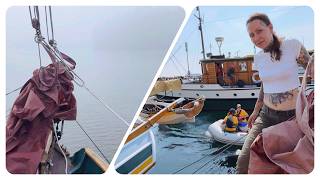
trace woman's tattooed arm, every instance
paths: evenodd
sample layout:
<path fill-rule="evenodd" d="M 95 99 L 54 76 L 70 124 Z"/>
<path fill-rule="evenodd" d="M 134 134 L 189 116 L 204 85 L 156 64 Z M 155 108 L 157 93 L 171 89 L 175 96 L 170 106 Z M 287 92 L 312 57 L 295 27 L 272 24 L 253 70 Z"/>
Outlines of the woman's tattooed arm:
<path fill-rule="evenodd" d="M 306 67 L 308 63 L 311 58 L 308 52 L 303 45 L 302 47 L 301 45 L 300 53 L 297 59 L 296 58 L 297 63 L 305 68 L 306 68 Z"/>

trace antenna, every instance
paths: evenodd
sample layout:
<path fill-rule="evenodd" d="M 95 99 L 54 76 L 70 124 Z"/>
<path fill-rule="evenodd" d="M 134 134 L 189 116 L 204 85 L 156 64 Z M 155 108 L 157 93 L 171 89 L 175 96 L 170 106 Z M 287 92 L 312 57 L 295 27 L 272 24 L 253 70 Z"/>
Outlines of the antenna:
<path fill-rule="evenodd" d="M 240 50 L 237 50 L 236 53 L 236 57 L 239 57 L 239 54 Z"/>
<path fill-rule="evenodd" d="M 221 55 L 221 47 L 224 40 L 224 38 L 222 37 L 216 37 L 215 40 L 216 41 L 219 48 L 219 55 Z"/>

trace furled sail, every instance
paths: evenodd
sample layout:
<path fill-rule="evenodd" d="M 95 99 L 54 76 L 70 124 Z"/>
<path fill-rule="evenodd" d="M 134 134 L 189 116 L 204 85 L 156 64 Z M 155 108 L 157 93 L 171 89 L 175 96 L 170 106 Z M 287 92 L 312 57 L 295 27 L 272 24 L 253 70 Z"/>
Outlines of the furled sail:
<path fill-rule="evenodd" d="M 150 96 L 155 95 L 161 92 L 168 91 L 174 91 L 181 90 L 181 88 L 182 84 L 180 79 L 174 79 L 172 80 L 168 80 L 162 81 L 164 80 L 158 81 L 157 81 L 152 90 L 150 94 Z"/>
<path fill-rule="evenodd" d="M 73 94 L 74 87 L 72 82 L 73 77 L 61 62 L 54 62 L 45 67 L 41 67 L 33 72 L 33 76 L 26 82 L 14 103 L 7 121 L 6 130 L 6 162 L 7 170 L 11 173 L 36 173 L 42 156 L 45 149 L 47 140 L 52 128 L 53 121 L 57 119 L 64 120 L 72 120 L 76 119 L 76 112 L 77 112 L 75 96 Z"/>

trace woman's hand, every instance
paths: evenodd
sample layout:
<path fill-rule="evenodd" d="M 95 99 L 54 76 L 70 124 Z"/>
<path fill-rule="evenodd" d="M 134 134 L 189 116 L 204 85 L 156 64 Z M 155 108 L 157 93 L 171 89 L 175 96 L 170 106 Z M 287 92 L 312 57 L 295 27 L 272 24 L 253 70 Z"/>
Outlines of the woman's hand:
<path fill-rule="evenodd" d="M 257 118 L 259 114 L 260 113 L 254 112 L 250 115 L 250 116 L 248 120 L 248 128 L 250 128 L 251 129 L 253 124 Z"/>

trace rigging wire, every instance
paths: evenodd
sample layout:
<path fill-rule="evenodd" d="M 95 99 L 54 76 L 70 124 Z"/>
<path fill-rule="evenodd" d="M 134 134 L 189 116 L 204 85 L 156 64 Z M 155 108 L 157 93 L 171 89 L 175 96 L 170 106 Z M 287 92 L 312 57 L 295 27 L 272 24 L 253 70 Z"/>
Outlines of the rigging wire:
<path fill-rule="evenodd" d="M 185 41 L 186 43 L 188 39 L 189 40 L 194 33 L 194 31 L 195 33 L 197 29 L 194 29 L 192 32 L 185 36 L 187 36 L 187 37 L 184 42 L 179 45 L 174 52 L 171 53 L 169 59 L 173 58 L 171 57 L 174 56 L 180 51 L 180 50 L 184 45 Z"/>
<path fill-rule="evenodd" d="M 212 154 L 215 154 L 209 161 L 202 165 L 202 166 L 192 173 L 193 174 L 195 174 L 196 173 L 204 167 L 211 162 L 213 162 L 213 165 L 216 161 L 216 158 L 221 154 L 233 146 L 235 142 L 229 143 L 229 146 L 224 149 L 220 152 L 217 151 L 222 150 L 220 149 L 219 149 Z M 248 135 L 247 133 L 245 136 L 243 136 L 236 140 L 237 143 L 239 141 Z M 217 154 L 214 153 L 218 152 Z"/>
<path fill-rule="evenodd" d="M 168 59 L 171 60 L 171 61 L 180 75 L 183 75 L 183 73 L 181 73 L 181 72 L 178 67 L 178 66 L 173 59 L 173 58 Z"/>
<path fill-rule="evenodd" d="M 184 45 L 184 43 L 188 41 L 194 34 L 194 32 L 195 32 L 199 29 L 195 28 L 187 35 L 186 36 L 185 40 L 182 42 L 181 43 L 175 51 L 175 52 L 172 53 L 174 56 L 177 52 L 178 54 L 178 52 Z"/>
<path fill-rule="evenodd" d="M 184 71 L 186 74 L 188 72 L 186 68 L 181 64 L 175 55 L 172 55 L 172 56 L 176 61 L 178 65 L 179 63 L 179 65 Z"/>
<path fill-rule="evenodd" d="M 37 45 L 38 49 L 39 63 L 40 68 L 42 68 L 42 60 L 41 55 L 40 44 L 38 43 Z"/>
<path fill-rule="evenodd" d="M 52 17 L 52 13 L 51 6 L 49 6 L 49 11 L 51 26 L 51 30 L 52 40 L 54 41 L 55 38 L 54 37 L 53 22 Z M 48 38 L 48 40 L 49 40 L 49 39 Z"/>
<path fill-rule="evenodd" d="M 98 146 L 89 135 L 84 129 L 80 123 L 76 120 L 77 121 L 75 121 L 80 128 L 82 130 L 92 143 L 99 152 L 107 162 L 108 163 L 110 164 L 110 162 L 107 157 L 106 157 L 102 151 Z"/>
<path fill-rule="evenodd" d="M 96 100 L 102 104 L 105 108 L 111 112 L 119 119 L 125 124 L 129 127 L 130 125 L 130 123 L 125 120 L 122 116 L 112 109 L 109 105 L 105 103 L 92 91 L 86 86 L 86 82 L 77 74 L 64 63 L 62 56 L 59 50 L 55 47 L 53 52 L 60 61 L 61 62 L 63 63 L 68 70 L 70 72 L 76 77 L 79 79 L 80 79 L 81 83 L 77 83 L 78 82 L 74 80 L 79 87 L 81 87 L 88 91 Z"/>
<path fill-rule="evenodd" d="M 83 87 L 99 102 L 108 110 L 112 112 L 115 116 L 128 126 L 130 126 L 130 123 L 128 122 L 120 115 L 115 111 L 108 105 L 105 103 L 86 86 L 84 80 L 82 85 L 78 83 L 79 87 Z M 41 66 L 41 60 L 40 45 L 39 45 L 41 42 L 44 43 L 44 40 L 39 38 L 40 42 L 36 44 L 38 44 L 38 53 L 40 61 L 40 68 Z M 39 17 L 39 12 L 37 7 L 34 7 L 34 12 L 35 18 Z M 79 75 L 78 76 L 75 72 L 70 69 L 67 70 L 71 72 L 71 73 L 75 75 L 75 77 L 80 78 L 78 79 L 82 80 Z M 31 7 L 29 5 L 29 12 L 32 24 L 34 23 L 33 20 L 31 11 Z M 19 88 L 13 90 L 5 94 L 8 95 L 17 91 L 23 87 L 19 87 Z M 53 22 L 51 22 L 51 25 L 52 38 L 54 41 L 53 29 L 52 24 L 53 26 Z M 57 57 L 59 58 L 62 63 L 64 63 L 62 59 L 57 55 L 57 48 L 56 51 L 54 51 L 53 51 Z M 49 7 L 50 19 L 50 21 L 52 21 L 51 7 Z M 37 29 L 37 35 L 40 35 L 41 37 L 41 33 L 40 29 Z M 46 23 L 47 25 L 49 24 L 47 23 Z M 58 55 L 60 52 L 58 51 L 59 52 Z M 66 67 L 68 67 L 67 65 Z"/>
<path fill-rule="evenodd" d="M 31 6 L 29 6 L 29 12 L 31 23 L 32 25 L 33 21 L 32 23 L 32 17 Z"/>
<path fill-rule="evenodd" d="M 81 83 L 78 83 L 74 78 L 74 82 L 81 87 L 85 88 L 93 97 L 101 103 L 104 107 L 110 111 L 118 118 L 122 121 L 128 126 L 130 126 L 130 123 L 129 123 L 116 112 L 108 105 L 105 103 L 86 86 L 85 87 L 85 82 L 65 63 L 60 52 L 57 48 L 54 39 L 54 34 L 52 16 L 51 6 L 49 6 L 49 11 L 51 30 L 51 35 L 52 39 L 50 40 L 49 30 L 48 24 L 47 9 L 45 6 L 46 25 L 47 35 L 50 46 L 46 46 L 49 44 L 47 44 L 42 36 L 40 28 L 40 18 L 38 6 L 34 6 L 33 10 L 34 18 L 32 15 L 32 11 L 30 5 L 29 7 L 29 13 L 31 21 L 31 23 L 34 29 L 36 29 L 36 33 L 35 40 L 38 46 L 38 52 L 40 63 L 40 68 L 42 67 L 41 58 L 40 44 L 46 49 L 53 53 L 60 61 L 64 66 L 68 72 L 73 73 L 74 77 L 79 79 Z M 77 120 L 76 122 L 77 124 L 93 144 L 107 162 L 110 163 L 108 159 L 89 135 Z M 16 89 L 5 94 L 8 95 L 17 91 L 23 87 L 20 87 Z M 67 166 L 65 172 L 67 173 Z M 66 158 L 65 154 L 64 153 L 65 160 Z M 62 148 L 59 145 L 60 149 Z M 66 164 L 67 164 L 67 160 L 66 159 Z M 55 131 L 55 134 L 57 137 L 56 133 Z"/>
<path fill-rule="evenodd" d="M 31 8 L 29 5 L 29 12 L 31 20 L 32 27 L 35 29 L 36 29 L 35 39 L 34 39 L 37 44 L 39 60 L 40 69 L 42 66 L 41 52 L 39 43 L 43 40 L 43 38 L 41 34 L 40 19 L 39 11 L 38 6 L 36 6 L 33 8 L 34 12 L 34 17 L 32 17 Z"/>
<path fill-rule="evenodd" d="M 83 87 L 85 89 L 99 102 L 107 109 L 110 111 L 118 118 L 122 121 L 128 126 L 130 126 L 130 124 L 116 112 L 108 105 L 105 103 L 96 95 L 85 85 L 85 81 L 71 69 L 70 70 L 69 66 L 64 63 L 62 56 L 56 45 L 57 45 L 54 39 L 54 34 L 52 17 L 52 13 L 51 6 L 49 6 L 50 23 L 51 27 L 51 34 L 52 38 L 50 41 L 48 38 L 49 43 L 53 49 L 49 49 L 50 51 L 54 53 L 55 56 L 59 59 L 61 63 L 63 63 L 65 67 L 68 71 L 74 75 L 74 77 L 79 79 L 80 81 L 80 83 L 79 83 L 75 80 L 74 80 L 79 87 Z M 107 162 L 110 164 L 110 162 L 98 146 L 89 135 L 85 130 L 80 123 L 81 122 L 76 121 L 77 124 L 80 128 L 85 134 L 88 138 L 93 144 Z M 49 46 L 43 46 L 46 47 L 51 47 Z M 47 26 L 48 28 L 48 23 Z"/>
<path fill-rule="evenodd" d="M 79 84 L 76 80 L 74 80 L 79 87 L 83 87 L 84 88 L 99 102 L 108 110 L 112 112 L 114 115 L 128 126 L 130 126 L 130 123 L 128 122 L 121 116 L 108 105 L 105 103 L 87 87 L 85 81 L 83 81 L 81 77 L 77 74 L 64 63 L 62 56 L 60 52 L 57 48 L 56 43 L 54 39 L 54 33 L 53 26 L 52 13 L 51 6 L 49 6 L 49 11 L 51 30 L 51 34 L 52 38 L 49 43 L 53 49 L 47 49 L 52 52 L 53 52 L 60 61 L 61 62 L 63 63 L 68 70 L 70 72 L 77 78 L 81 81 L 80 82 Z M 51 47 L 49 46 L 43 46 L 46 47 Z M 48 28 L 48 24 L 47 22 L 47 26 Z M 46 42 L 41 41 L 44 43 Z M 49 39 L 48 40 L 49 42 Z"/>
<path fill-rule="evenodd" d="M 179 169 L 172 173 L 175 174 L 176 174 L 189 167 L 199 162 L 205 158 L 209 156 L 218 152 L 220 153 L 216 154 L 213 158 L 215 158 L 223 152 L 228 149 L 234 145 L 234 143 L 238 142 L 242 139 L 248 135 L 244 135 L 246 136 L 243 136 L 227 144 L 226 144 L 213 152 L 205 155 L 197 160 L 192 162 L 193 163 L 188 164 L 185 166 Z M 220 150 L 224 149 L 223 151 Z M 213 160 L 212 158 L 210 161 Z M 222 151 L 220 152 L 218 151 Z"/>
<path fill-rule="evenodd" d="M 77 74 L 65 64 L 61 54 L 59 50 L 57 49 L 56 44 L 54 44 L 48 43 L 54 48 L 52 49 L 47 49 L 50 51 L 54 53 L 56 57 L 60 60 L 60 62 L 64 64 L 68 71 L 81 81 L 81 83 L 77 83 L 79 82 L 75 81 L 79 86 L 79 87 L 83 87 L 99 102 L 108 110 L 112 112 L 114 115 L 128 126 L 130 126 L 130 123 L 128 122 L 115 111 L 108 105 L 105 103 L 86 86 L 85 83 L 79 75 Z M 52 15 L 51 6 L 49 6 L 49 10 L 50 22 L 51 26 L 52 40 L 54 43 L 54 33 L 53 28 Z M 46 42 L 42 39 L 41 39 L 40 43 L 44 43 L 44 47 L 51 47 L 49 46 L 47 46 Z M 37 7 L 36 9 L 38 9 Z"/>
<path fill-rule="evenodd" d="M 6 93 L 6 96 L 11 94 L 21 89 L 23 86 L 19 87 L 13 90 Z"/>
<path fill-rule="evenodd" d="M 210 160 L 205 163 L 193 172 L 192 174 L 195 174 L 196 173 L 208 164 L 213 161 L 214 163 L 216 159 L 220 154 L 221 154 L 227 150 L 234 145 L 232 144 L 230 145 L 217 154 L 213 156 Z M 244 137 L 246 136 L 244 136 L 239 139 L 240 140 Z M 216 150 L 215 152 L 217 152 Z"/>
<path fill-rule="evenodd" d="M 224 148 L 230 145 L 225 145 L 223 146 L 217 150 L 213 152 L 207 154 L 195 161 L 194 161 L 191 163 L 181 168 L 174 172 L 172 173 L 175 174 L 176 174 L 189 167 L 199 162 L 205 158 L 213 154 L 218 151 L 219 151 Z"/>
<path fill-rule="evenodd" d="M 47 7 L 45 5 L 45 18 L 46 22 L 45 20 L 46 24 L 47 38 L 48 42 L 50 40 L 49 36 L 48 23 L 47 11 Z"/>
<path fill-rule="evenodd" d="M 116 112 L 108 105 L 105 103 L 97 96 L 86 86 L 83 87 L 98 101 L 107 109 L 112 112 L 116 117 L 117 115 L 118 120 L 119 119 L 128 126 L 130 126 L 130 123 L 128 122 L 121 116 Z"/>
<path fill-rule="evenodd" d="M 178 60 L 175 55 L 178 53 L 183 46 L 184 43 L 181 43 L 178 47 L 174 52 L 170 54 L 168 62 L 171 60 L 173 63 L 177 62 L 179 65 L 180 66 L 176 65 L 175 63 L 174 65 L 176 69 L 180 75 L 183 75 L 179 69 L 178 66 L 179 68 L 179 66 L 182 67 L 185 73 L 189 72 L 185 69 L 185 67 L 181 65 L 182 64 L 178 62 Z M 192 31 L 189 35 L 190 36 L 185 39 L 188 40 L 195 31 L 196 30 Z"/>

